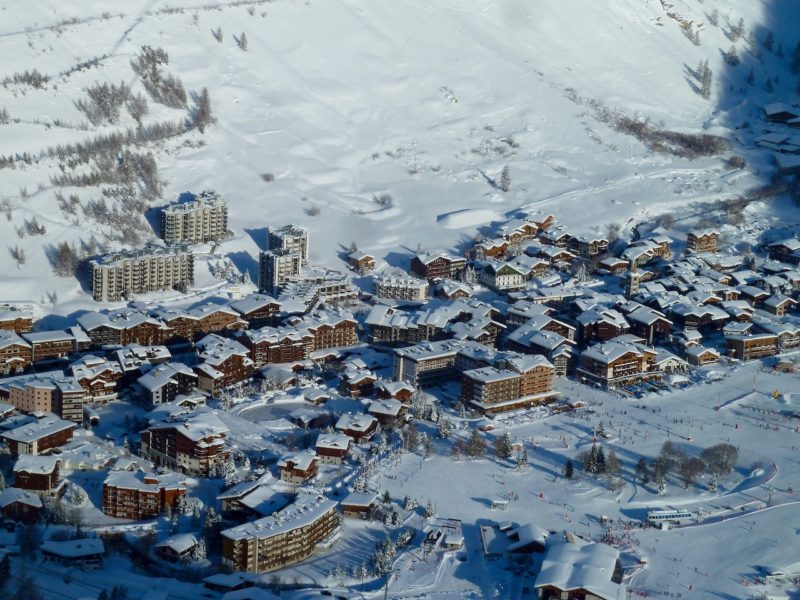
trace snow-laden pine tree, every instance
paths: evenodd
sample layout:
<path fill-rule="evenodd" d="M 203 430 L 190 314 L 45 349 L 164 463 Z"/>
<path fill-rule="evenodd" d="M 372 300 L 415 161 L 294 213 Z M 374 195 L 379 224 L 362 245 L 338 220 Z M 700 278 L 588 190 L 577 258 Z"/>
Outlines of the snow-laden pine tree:
<path fill-rule="evenodd" d="M 202 538 L 200 538 L 197 544 L 192 550 L 192 560 L 197 561 L 205 560 L 207 556 L 207 548 L 205 540 Z"/>
<path fill-rule="evenodd" d="M 502 168 L 499 186 L 503 192 L 509 192 L 511 184 L 511 179 L 508 164 Z"/>

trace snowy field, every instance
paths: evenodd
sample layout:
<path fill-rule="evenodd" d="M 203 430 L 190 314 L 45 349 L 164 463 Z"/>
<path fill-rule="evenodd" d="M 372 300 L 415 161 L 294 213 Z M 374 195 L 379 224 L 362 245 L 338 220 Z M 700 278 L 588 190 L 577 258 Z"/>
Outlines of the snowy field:
<path fill-rule="evenodd" d="M 233 238 L 215 249 L 210 264 L 230 259 L 236 270 L 256 278 L 256 253 L 265 243 L 265 226 L 296 222 L 311 227 L 312 261 L 341 267 L 341 251 L 352 242 L 391 265 L 407 266 L 408 255 L 418 247 L 456 249 L 483 228 L 522 211 L 552 212 L 576 234 L 604 231 L 609 222 L 627 227 L 668 211 L 734 195 L 767 179 L 770 157 L 753 149 L 763 105 L 794 92 L 786 58 L 763 50 L 760 63 L 748 53 L 747 31 L 761 39 L 769 29 L 788 57 L 794 44 L 797 5 L 789 1 L 695 1 L 619 0 L 597 3 L 568 0 L 459 3 L 448 0 L 380 2 L 229 2 L 148 0 L 81 2 L 37 2 L 21 11 L 16 0 L 0 0 L 0 82 L 0 108 L 8 111 L 8 122 L 0 125 L 0 156 L 31 153 L 35 162 L 2 169 L 0 201 L 8 201 L 10 220 L 0 218 L 0 235 L 26 256 L 24 267 L 4 259 L 2 299 L 33 301 L 64 315 L 94 304 L 74 278 L 53 277 L 47 256 L 52 244 L 90 240 L 115 248 L 120 232 L 92 220 L 81 207 L 70 215 L 58 209 L 55 194 L 77 194 L 81 206 L 102 197 L 102 186 L 58 188 L 50 178 L 62 173 L 58 160 L 39 155 L 50 146 L 78 142 L 136 126 L 124 109 L 116 124 L 92 125 L 75 105 L 93 84 L 125 82 L 135 94 L 145 90 L 130 66 L 141 46 L 163 47 L 170 57 L 164 72 L 183 80 L 189 109 L 173 109 L 152 101 L 142 123 L 180 122 L 193 106 L 192 95 L 208 88 L 217 122 L 201 135 L 197 130 L 140 148 L 154 154 L 164 188 L 156 207 L 182 192 L 214 188 L 230 201 Z M 655 152 L 598 119 L 598 106 L 678 132 L 718 134 L 733 141 L 734 151 L 748 157 L 747 170 L 726 169 L 720 156 L 690 160 Z M 715 74 L 712 96 L 708 101 L 691 89 L 687 71 L 706 58 Z M 741 17 L 747 32 L 737 43 L 741 64 L 735 68 L 724 64 L 720 51 L 731 46 L 725 34 Z M 203 294 L 220 293 L 228 284 L 211 276 L 201 260 L 197 284 Z M 13 74 L 35 69 L 52 78 L 39 87 L 13 81 Z M 748 219 L 797 223 L 796 213 L 764 211 Z M 19 238 L 16 231 L 35 218 L 47 233 Z M 498 188 L 499 173 L 508 165 L 512 183 L 507 193 Z M 681 23 L 699 31 L 699 46 L 684 36 Z M 97 57 L 97 65 L 79 70 L 73 67 Z M 374 195 L 390 194 L 389 203 L 375 203 Z M 755 85 L 744 83 L 752 67 Z M 246 33 L 247 51 L 236 44 Z M 150 300 L 162 300 L 174 294 L 157 294 Z M 764 91 L 767 76 L 774 92 Z M 717 9 L 716 27 L 708 20 Z"/>
<path fill-rule="evenodd" d="M 388 489 L 394 498 L 415 497 L 423 505 L 430 499 L 442 517 L 463 519 L 468 560 L 480 564 L 481 545 L 476 523 L 512 521 L 522 524 L 530 522 L 549 530 L 568 530 L 599 540 L 607 533 L 600 516 L 627 523 L 645 521 L 647 510 L 670 507 L 701 511 L 703 522 L 668 531 L 635 528 L 627 531 L 618 523 L 611 532 L 627 556 L 646 559 L 649 564 L 631 579 L 631 588 L 652 595 L 686 592 L 689 586 L 702 597 L 747 598 L 742 582 L 759 575 L 758 566 L 779 564 L 800 553 L 800 471 L 797 458 L 800 447 L 800 421 L 783 414 L 800 408 L 786 398 L 800 383 L 796 375 L 776 375 L 761 369 L 756 363 L 725 370 L 725 379 L 713 384 L 701 384 L 639 400 L 625 399 L 568 382 L 561 389 L 570 400 L 582 399 L 590 405 L 578 411 L 517 424 L 507 420 L 509 434 L 527 450 L 531 466 L 518 469 L 508 460 L 455 461 L 445 454 L 425 459 L 417 455 L 406 456 L 398 466 L 387 468 L 376 484 L 379 490 Z M 654 458 L 668 439 L 692 456 L 714 443 L 731 443 L 739 449 L 739 459 L 734 472 L 720 480 L 717 494 L 709 492 L 707 478 L 701 478 L 684 491 L 682 483 L 670 475 L 665 496 L 659 495 L 653 484 L 637 484 L 633 475 L 639 457 Z M 615 494 L 608 489 L 604 480 L 578 473 L 571 482 L 562 476 L 567 459 L 573 459 L 593 442 L 593 430 L 603 421 L 608 440 L 600 440 L 606 452 L 613 449 L 621 461 L 625 487 Z M 466 579 L 489 598 L 504 579 L 485 566 L 465 570 Z M 491 508 L 492 501 L 516 496 L 504 511 Z M 508 586 L 499 591 L 501 598 L 511 593 Z"/>

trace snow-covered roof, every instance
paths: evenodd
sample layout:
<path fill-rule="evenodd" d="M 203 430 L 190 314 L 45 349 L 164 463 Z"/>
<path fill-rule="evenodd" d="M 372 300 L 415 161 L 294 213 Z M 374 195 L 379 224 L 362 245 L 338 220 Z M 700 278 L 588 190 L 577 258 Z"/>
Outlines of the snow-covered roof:
<path fill-rule="evenodd" d="M 370 492 L 352 492 L 341 501 L 341 506 L 351 506 L 365 508 L 371 506 L 377 499 L 377 494 Z"/>
<path fill-rule="evenodd" d="M 351 438 L 348 436 L 343 434 L 327 433 L 321 433 L 316 440 L 315 447 L 320 448 L 340 450 L 345 450 L 349 449 L 351 442 Z"/>
<path fill-rule="evenodd" d="M 172 536 L 154 545 L 157 548 L 168 548 L 177 554 L 182 554 L 194 548 L 198 544 L 198 540 L 193 533 L 180 533 Z"/>
<path fill-rule="evenodd" d="M 172 422 L 164 422 L 155 424 L 149 428 L 150 430 L 165 429 L 176 429 L 183 436 L 193 441 L 197 442 L 205 438 L 223 436 L 229 432 L 229 429 L 217 415 L 214 411 L 206 409 L 204 410 L 199 410 L 188 415 L 181 416 L 178 421 Z"/>
<path fill-rule="evenodd" d="M 0 330 L 0 349 L 2 349 L 14 345 L 18 345 L 24 347 L 30 347 L 29 343 L 14 332 L 5 330 Z"/>
<path fill-rule="evenodd" d="M 41 499 L 37 494 L 13 487 L 9 487 L 0 491 L 0 508 L 4 508 L 17 502 L 41 509 L 43 505 Z"/>
<path fill-rule="evenodd" d="M 77 427 L 76 423 L 64 420 L 54 415 L 50 415 L 3 433 L 1 437 L 21 443 L 28 443 L 67 429 L 73 429 Z"/>
<path fill-rule="evenodd" d="M 60 462 L 58 457 L 50 455 L 49 456 L 24 454 L 20 456 L 14 466 L 14 473 L 22 472 L 36 474 L 50 474 L 54 472 Z"/>
<path fill-rule="evenodd" d="M 704 354 L 709 353 L 719 358 L 720 355 L 718 351 L 713 348 L 706 347 L 701 345 L 693 346 L 686 349 L 687 356 L 698 357 Z"/>
<path fill-rule="evenodd" d="M 366 432 L 373 426 L 376 420 L 372 415 L 366 414 L 359 414 L 355 415 L 350 413 L 344 413 L 338 420 L 335 426 L 336 429 L 343 430 L 347 430 L 361 432 Z"/>
<path fill-rule="evenodd" d="M 508 550 L 513 551 L 519 548 L 522 548 L 530 544 L 535 543 L 544 546 L 550 534 L 547 530 L 533 523 L 528 523 L 512 529 L 506 533 L 510 537 L 518 538 L 508 546 Z"/>
<path fill-rule="evenodd" d="M 280 306 L 280 303 L 274 298 L 265 294 L 253 293 L 239 300 L 230 303 L 230 307 L 237 312 L 243 315 L 262 309 L 271 304 L 274 304 Z"/>
<path fill-rule="evenodd" d="M 609 545 L 598 543 L 581 544 L 566 542 L 559 542 L 548 547 L 540 572 L 533 585 L 538 588 L 549 586 L 564 591 L 583 589 L 604 600 L 617 600 L 620 596 L 620 585 L 611 581 L 620 552 Z"/>
<path fill-rule="evenodd" d="M 176 375 L 180 374 L 194 378 L 198 377 L 190 367 L 182 363 L 165 363 L 157 366 L 142 376 L 137 381 L 138 385 L 144 389 L 152 392 L 157 390 L 171 382 L 177 384 Z"/>
<path fill-rule="evenodd" d="M 369 406 L 368 411 L 373 414 L 390 416 L 395 417 L 399 415 L 404 406 L 401 402 L 392 398 L 387 399 L 374 400 Z"/>
<path fill-rule="evenodd" d="M 71 558 L 76 559 L 104 554 L 105 550 L 104 544 L 102 540 L 98 538 L 85 538 L 76 540 L 56 541 L 52 540 L 44 542 L 40 547 L 42 552 L 64 558 Z"/>
<path fill-rule="evenodd" d="M 109 472 L 103 484 L 113 487 L 157 493 L 161 488 L 174 489 L 186 489 L 186 482 L 184 478 L 176 473 L 169 473 L 158 475 L 153 474 L 145 475 L 125 470 L 115 470 Z"/>
<path fill-rule="evenodd" d="M 283 468 L 291 466 L 291 468 L 302 471 L 307 471 L 317 459 L 316 451 L 309 449 L 303 451 L 292 454 L 281 459 L 277 463 L 279 467 Z"/>
<path fill-rule="evenodd" d="M 276 514 L 222 531 L 221 536 L 233 540 L 243 540 L 251 538 L 263 539 L 286 533 L 313 523 L 319 518 L 336 506 L 336 502 L 326 498 L 307 495 L 300 495 L 294 503 Z"/>
<path fill-rule="evenodd" d="M 611 341 L 595 345 L 586 350 L 582 355 L 602 364 L 607 364 L 614 361 L 631 352 L 638 357 L 642 356 L 641 351 L 633 344 L 616 341 L 612 339 Z"/>
<path fill-rule="evenodd" d="M 41 343 L 61 341 L 74 341 L 74 336 L 69 332 L 65 330 L 56 330 L 52 331 L 27 332 L 22 334 L 22 337 L 28 342 L 32 344 Z"/>

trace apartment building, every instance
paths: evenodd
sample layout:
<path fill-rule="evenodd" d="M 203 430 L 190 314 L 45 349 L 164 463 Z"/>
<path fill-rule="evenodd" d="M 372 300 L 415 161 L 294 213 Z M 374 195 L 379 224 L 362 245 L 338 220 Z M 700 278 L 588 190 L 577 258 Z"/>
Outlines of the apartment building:
<path fill-rule="evenodd" d="M 11 331 L 5 330 L 0 330 L 0 375 L 8 375 L 20 373 L 26 370 L 32 364 L 32 350 L 31 345 L 17 334 Z"/>
<path fill-rule="evenodd" d="M 77 423 L 83 423 L 83 406 L 87 393 L 78 381 L 73 377 L 66 377 L 60 370 L 47 373 L 19 377 L 6 382 L 1 393 L 8 402 L 20 410 L 27 412 L 48 412 L 61 416 L 63 419 Z"/>
<path fill-rule="evenodd" d="M 93 298 L 97 301 L 118 301 L 133 294 L 172 289 L 182 286 L 191 286 L 194 281 L 194 258 L 187 246 L 172 246 L 166 248 L 150 247 L 143 250 L 127 251 L 106 255 L 92 262 L 92 288 Z"/>
<path fill-rule="evenodd" d="M 63 420 L 54 415 L 50 415 L 5 432 L 0 435 L 13 455 L 22 455 L 27 454 L 38 455 L 69 442 L 73 436 L 73 432 L 77 425 L 74 422 Z"/>
<path fill-rule="evenodd" d="M 557 397 L 558 393 L 553 390 L 554 367 L 542 356 L 515 356 L 497 361 L 497 366 L 489 366 L 462 372 L 462 386 L 461 401 L 466 405 L 471 405 L 485 414 L 493 414 L 525 407 L 547 404 Z"/>
<path fill-rule="evenodd" d="M 0 330 L 4 330 L 14 332 L 18 334 L 28 332 L 32 330 L 33 316 L 32 308 L 27 305 L 23 306 L 12 304 L 0 304 Z"/>
<path fill-rule="evenodd" d="M 168 245 L 182 243 L 201 243 L 225 238 L 228 232 L 228 211 L 227 202 L 218 194 L 211 190 L 206 190 L 195 196 L 189 201 L 183 202 L 179 201 L 161 209 L 161 237 Z"/>
<path fill-rule="evenodd" d="M 409 347 L 396 349 L 393 356 L 393 379 L 397 380 L 406 381 L 414 386 L 423 386 L 430 385 L 453 378 L 456 373 L 456 359 L 461 343 L 453 340 L 445 340 L 436 342 L 425 342 Z"/>
<path fill-rule="evenodd" d="M 335 502 L 326 498 L 302 495 L 290 506 L 271 516 L 222 531 L 222 563 L 225 568 L 234 571 L 260 573 L 272 571 L 303 560 L 312 554 L 318 546 L 329 546 L 338 536 L 340 519 Z"/>
<path fill-rule="evenodd" d="M 14 466 L 14 487 L 31 491 L 41 495 L 54 495 L 61 491 L 64 482 L 59 476 L 60 460 L 55 456 L 42 456 L 24 455 L 19 457 Z"/>
<path fill-rule="evenodd" d="M 268 227 L 268 244 L 269 250 L 276 251 L 286 251 L 300 255 L 301 265 L 304 266 L 308 264 L 309 252 L 309 233 L 307 229 L 303 227 L 290 224 L 279 228 Z"/>
<path fill-rule="evenodd" d="M 35 362 L 51 359 L 58 359 L 66 357 L 75 350 L 75 337 L 69 330 L 56 330 L 54 331 L 44 331 L 23 333 L 21 337 L 30 345 L 32 353 L 32 360 Z"/>
<path fill-rule="evenodd" d="M 778 341 L 778 335 L 771 333 L 762 333 L 748 336 L 731 336 L 726 339 L 727 347 L 730 354 L 735 358 L 744 361 L 752 360 L 777 355 L 779 350 Z"/>
<path fill-rule="evenodd" d="M 137 520 L 158 517 L 166 507 L 175 508 L 179 498 L 187 493 L 186 482 L 178 474 L 147 474 L 143 475 L 125 470 L 110 471 L 103 485 L 103 512 L 111 517 Z"/>
<path fill-rule="evenodd" d="M 148 405 L 152 407 L 173 401 L 177 396 L 189 394 L 197 388 L 198 377 L 192 368 L 182 363 L 175 362 L 158 365 L 138 379 L 137 384 L 142 399 Z"/>
<path fill-rule="evenodd" d="M 687 251 L 695 253 L 714 253 L 718 251 L 719 232 L 713 229 L 705 230 L 692 230 L 687 235 Z"/>
<path fill-rule="evenodd" d="M 86 355 L 70 365 L 69 370 L 84 390 L 87 401 L 104 404 L 117 399 L 118 394 L 117 390 L 118 382 L 123 378 L 123 367 L 117 360 L 110 360 L 92 355 Z"/>
<path fill-rule="evenodd" d="M 586 379 L 611 387 L 630 384 L 649 379 L 660 379 L 663 374 L 654 367 L 657 353 L 639 344 L 634 344 L 613 340 L 608 342 L 592 346 L 581 355 L 581 367 L 577 370 L 577 376 L 582 379 Z"/>
<path fill-rule="evenodd" d="M 78 317 L 78 323 L 89 338 L 92 346 L 96 347 L 109 346 L 126 346 L 130 344 L 139 344 L 147 346 L 162 344 L 173 335 L 173 330 L 161 320 L 142 311 L 128 308 L 123 308 L 105 313 L 95 312 L 89 312 Z"/>
<path fill-rule="evenodd" d="M 277 295 L 282 284 L 291 277 L 299 274 L 303 263 L 302 255 L 298 252 L 287 249 L 279 249 L 275 250 L 263 251 L 259 253 L 259 291 Z"/>
<path fill-rule="evenodd" d="M 281 304 L 275 299 L 270 296 L 254 293 L 240 300 L 231 303 L 229 306 L 241 316 L 239 317 L 247 322 L 250 329 L 260 327 L 267 325 L 273 325 L 277 323 L 281 309 Z"/>
<path fill-rule="evenodd" d="M 429 286 L 427 280 L 410 277 L 388 276 L 377 276 L 373 278 L 374 290 L 374 295 L 381 298 L 395 299 L 413 301 L 421 301 L 428 298 Z"/>
<path fill-rule="evenodd" d="M 444 278 L 457 279 L 466 267 L 466 259 L 461 257 L 457 257 L 446 254 L 432 254 L 424 255 L 420 254 L 413 257 L 410 266 L 411 271 L 420 277 L 431 280 Z"/>
<path fill-rule="evenodd" d="M 254 370 L 254 363 L 247 348 L 237 341 L 224 338 L 216 334 L 209 334 L 198 342 L 199 357 L 202 362 L 194 368 L 198 376 L 197 387 L 216 395 L 222 388 L 239 382 L 251 376 Z"/>
<path fill-rule="evenodd" d="M 214 465 L 219 464 L 226 459 L 230 452 L 226 442 L 227 435 L 229 430 L 215 414 L 210 412 L 193 413 L 180 421 L 157 423 L 141 433 L 141 455 L 159 466 L 165 466 L 174 470 L 196 475 L 207 476 Z"/>

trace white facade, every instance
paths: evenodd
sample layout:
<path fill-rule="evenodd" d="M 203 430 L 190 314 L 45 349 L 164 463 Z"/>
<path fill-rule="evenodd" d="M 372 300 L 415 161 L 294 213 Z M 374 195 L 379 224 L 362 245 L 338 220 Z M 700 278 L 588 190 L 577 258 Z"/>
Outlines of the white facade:
<path fill-rule="evenodd" d="M 177 203 L 164 208 L 161 215 L 161 236 L 167 244 L 173 244 L 186 242 L 193 243 L 201 243 L 224 238 L 227 234 L 228 218 L 228 212 L 227 203 L 215 192 L 208 190 L 203 192 L 193 200 L 189 202 Z"/>

